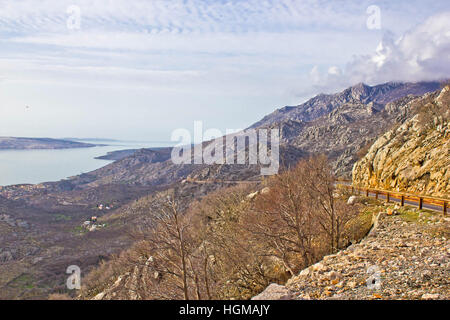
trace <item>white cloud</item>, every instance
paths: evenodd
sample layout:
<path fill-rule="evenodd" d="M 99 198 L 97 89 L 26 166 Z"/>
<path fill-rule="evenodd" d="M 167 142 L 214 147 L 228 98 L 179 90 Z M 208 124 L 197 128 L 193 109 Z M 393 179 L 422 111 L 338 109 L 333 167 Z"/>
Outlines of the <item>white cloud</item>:
<path fill-rule="evenodd" d="M 450 78 L 450 12 L 445 12 L 429 18 L 423 23 L 413 28 L 398 39 L 390 32 L 386 32 L 382 40 L 372 55 L 363 55 L 355 56 L 345 67 L 345 71 L 341 73 L 332 67 L 328 70 L 328 74 L 319 74 L 317 68 L 311 76 L 311 80 L 316 85 L 307 89 L 313 91 L 333 91 L 361 82 L 376 84 L 391 81 L 420 81 Z"/>
<path fill-rule="evenodd" d="M 334 75 L 336 76 L 341 75 L 342 72 L 340 68 L 336 66 L 333 66 L 328 69 L 328 74 L 330 75 Z"/>
<path fill-rule="evenodd" d="M 280 106 L 297 103 L 320 90 L 333 90 L 362 81 L 380 81 L 382 75 L 404 77 L 405 70 L 416 75 L 424 74 L 423 69 L 445 72 L 439 57 L 448 59 L 448 38 L 441 30 L 449 27 L 445 18 L 436 20 L 399 40 L 387 36 L 375 54 L 367 55 L 369 48 L 377 48 L 382 32 L 366 29 L 366 9 L 374 0 L 351 1 L 311 0 L 90 0 L 0 0 L 0 96 L 3 107 L 0 128 L 6 133 L 33 128 L 27 120 L 10 111 L 32 103 L 42 115 L 42 135 L 52 135 L 60 125 L 50 116 L 54 109 L 72 110 L 75 115 L 81 107 L 78 126 L 72 118 L 63 120 L 66 129 L 81 130 L 89 119 L 108 117 L 110 122 L 119 119 L 123 128 L 121 135 L 134 128 L 138 136 L 140 130 L 165 130 L 171 126 L 184 126 L 194 118 L 230 127 L 245 127 Z M 448 10 L 448 0 L 438 0 L 426 5 L 418 0 L 380 1 L 383 30 L 391 29 L 400 34 L 433 13 Z M 81 8 L 81 30 L 67 29 L 67 7 L 74 4 Z M 117 135 L 117 127 L 104 122 L 94 122 L 92 129 Z M 130 121 L 133 114 L 139 115 L 139 121 L 143 121 L 142 113 L 149 117 L 138 125 Z M 307 92 L 299 98 L 298 89 L 303 87 Z M 418 36 L 428 32 L 424 40 Z"/>
<path fill-rule="evenodd" d="M 94 29 L 98 30 L 107 29 L 112 31 L 146 29 L 158 32 L 166 31 L 185 32 L 195 31 L 200 32 L 243 32 L 259 30 L 271 30 L 283 28 L 301 28 L 320 25 L 324 27 L 334 28 L 351 27 L 356 24 L 361 25 L 365 22 L 360 15 L 355 15 L 352 11 L 359 6 L 347 0 L 345 8 L 333 1 L 320 3 L 315 0 L 250 0 L 242 1 L 238 0 L 218 1 L 190 0 L 135 0 L 131 1 L 125 0 L 42 0 L 38 2 L 34 0 L 0 0 L 0 18 L 2 29 L 8 29 L 12 31 L 19 31 L 52 32 L 63 31 L 67 17 L 67 8 L 71 5 L 78 5 L 82 11 L 83 28 L 90 30 Z"/>

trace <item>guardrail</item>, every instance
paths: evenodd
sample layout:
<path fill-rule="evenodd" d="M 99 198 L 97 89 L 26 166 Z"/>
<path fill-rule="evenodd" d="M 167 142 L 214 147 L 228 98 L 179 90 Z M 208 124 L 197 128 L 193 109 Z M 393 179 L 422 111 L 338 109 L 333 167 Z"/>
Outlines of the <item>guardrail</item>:
<path fill-rule="evenodd" d="M 380 189 L 359 187 L 351 185 L 344 184 L 349 181 L 336 181 L 338 185 L 348 189 L 351 189 L 353 194 L 357 192 L 361 195 L 361 192 L 368 197 L 373 193 L 377 200 L 381 195 L 385 197 L 386 202 L 389 202 L 393 199 L 398 199 L 402 207 L 407 203 L 412 203 L 417 204 L 418 208 L 423 209 L 425 205 L 433 206 L 429 209 L 436 210 L 432 207 L 437 207 L 442 209 L 442 213 L 445 215 L 447 214 L 447 210 L 449 206 L 450 200 L 442 198 L 418 195 L 408 193 L 393 191 L 384 190 Z M 343 183 L 338 183 L 340 182 L 345 182 Z"/>
<path fill-rule="evenodd" d="M 446 216 L 450 204 L 450 200 L 448 199 L 418 195 L 395 191 L 390 191 L 381 189 L 369 188 L 353 186 L 351 180 L 344 180 L 336 180 L 336 185 L 352 190 L 353 195 L 356 191 L 360 194 L 363 193 L 368 197 L 372 195 L 372 193 L 377 200 L 380 196 L 385 197 L 386 202 L 389 202 L 393 199 L 397 199 L 401 206 L 405 206 L 405 203 L 410 204 L 416 204 L 421 211 L 423 208 L 440 211 Z M 202 180 L 186 179 L 187 182 L 202 184 L 212 183 L 233 184 L 242 184 L 244 183 L 249 184 L 258 183 L 261 181 L 250 181 L 246 180 L 242 181 L 218 180 Z"/>

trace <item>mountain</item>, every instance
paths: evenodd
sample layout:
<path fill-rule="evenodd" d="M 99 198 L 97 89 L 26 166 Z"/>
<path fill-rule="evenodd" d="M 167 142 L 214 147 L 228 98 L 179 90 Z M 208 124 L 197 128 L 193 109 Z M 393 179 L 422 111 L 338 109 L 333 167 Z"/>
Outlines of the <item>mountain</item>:
<path fill-rule="evenodd" d="M 352 167 L 358 158 L 357 152 L 372 143 L 377 136 L 384 132 L 397 122 L 406 120 L 410 113 L 410 107 L 409 102 L 416 97 L 439 89 L 441 84 L 437 82 L 400 83 L 391 82 L 375 86 L 370 86 L 360 83 L 339 93 L 328 95 L 321 94 L 296 107 L 286 107 L 276 111 L 255 124 L 250 128 L 272 128 L 279 127 L 281 131 L 282 145 L 305 155 L 321 153 L 325 154 L 331 159 L 336 175 L 350 178 Z"/>
<path fill-rule="evenodd" d="M 322 153 L 328 155 L 337 176 L 350 177 L 353 165 L 365 152 L 375 139 L 395 125 L 403 123 L 410 118 L 413 112 L 412 103 L 417 96 L 435 91 L 441 84 L 437 82 L 400 83 L 391 82 L 372 87 L 364 84 L 358 84 L 339 93 L 328 95 L 321 94 L 296 107 L 288 107 L 274 112 L 249 128 L 279 128 L 281 132 L 280 159 L 282 167 L 289 167 L 300 159 L 313 154 Z M 197 164 L 179 165 L 171 161 L 171 148 L 162 148 L 158 149 L 141 149 L 102 168 L 57 182 L 51 182 L 28 188 L 26 192 L 21 188 L 9 188 L 8 196 L 40 202 L 43 190 L 49 193 L 75 191 L 114 185 L 124 186 L 151 187 L 169 185 L 186 180 L 216 181 L 225 180 L 260 180 L 260 165 Z M 208 146 L 211 142 L 203 142 L 204 146 Z M 71 144 L 76 142 L 65 142 Z"/>
<path fill-rule="evenodd" d="M 337 175 L 350 178 L 353 164 L 358 160 L 357 152 L 371 144 L 380 135 L 396 123 L 406 120 L 410 115 L 411 109 L 410 102 L 417 96 L 438 90 L 441 86 L 441 82 L 397 83 L 392 82 L 371 87 L 361 83 L 335 94 L 329 95 L 321 94 L 296 107 L 286 107 L 273 113 L 250 127 L 254 129 L 269 128 L 281 128 L 280 162 L 284 168 L 296 163 L 301 158 L 318 153 L 323 153 L 329 156 Z M 169 148 L 158 150 L 143 150 L 89 174 L 89 180 L 78 179 L 72 182 L 79 187 L 86 182 L 97 185 L 117 182 L 144 185 L 158 185 L 172 183 L 188 178 L 192 180 L 258 180 L 260 175 L 259 165 L 175 165 L 170 159 Z M 204 146 L 210 144 L 205 141 Z"/>
<path fill-rule="evenodd" d="M 85 143 L 73 141 L 47 138 L 34 138 L 12 137 L 0 137 L 0 149 L 58 149 L 79 148 L 83 148 L 94 147 L 94 144 Z"/>
<path fill-rule="evenodd" d="M 450 87 L 446 86 L 442 91 L 419 98 L 413 102 L 417 110 L 412 118 L 390 130 L 377 139 L 363 158 L 355 164 L 353 171 L 353 183 L 364 186 L 443 197 L 448 196 L 450 191 Z"/>
<path fill-rule="evenodd" d="M 281 129 L 280 162 L 283 167 L 288 167 L 302 158 L 312 154 L 323 153 L 328 155 L 338 176 L 350 177 L 353 165 L 358 159 L 357 153 L 372 143 L 380 135 L 397 123 L 404 121 L 410 116 L 411 110 L 410 102 L 418 95 L 434 91 L 440 88 L 440 82 L 396 83 L 392 82 L 371 87 L 364 84 L 358 84 L 339 93 L 328 95 L 319 95 L 296 107 L 286 107 L 273 113 L 250 127 L 255 129 L 268 128 L 277 128 Z M 50 190 L 56 191 L 61 190 L 83 189 L 116 183 L 141 186 L 159 186 L 180 182 L 187 178 L 194 180 L 260 180 L 260 165 L 230 165 L 224 164 L 178 165 L 173 163 L 170 158 L 171 147 L 159 149 L 143 149 L 97 170 L 59 182 L 43 184 Z M 206 147 L 211 142 L 203 142 Z"/>
<path fill-rule="evenodd" d="M 289 106 L 279 109 L 268 115 L 261 120 L 249 128 L 255 128 L 271 126 L 288 120 L 302 122 L 309 122 L 319 118 L 346 104 L 362 104 L 367 105 L 373 102 L 375 106 L 382 106 L 409 95 L 419 96 L 439 89 L 441 84 L 435 81 L 435 82 L 404 83 L 400 82 L 391 82 L 370 87 L 362 82 L 339 93 L 333 94 L 320 94 L 304 103 L 297 106 Z"/>

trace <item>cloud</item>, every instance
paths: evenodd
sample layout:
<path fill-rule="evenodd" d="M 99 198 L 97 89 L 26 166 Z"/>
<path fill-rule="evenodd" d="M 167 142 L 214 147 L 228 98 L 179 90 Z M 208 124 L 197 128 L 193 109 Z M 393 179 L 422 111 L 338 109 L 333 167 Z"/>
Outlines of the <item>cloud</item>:
<path fill-rule="evenodd" d="M 332 2 L 324 2 L 319 5 L 316 0 L 251 0 L 241 1 L 237 0 L 219 1 L 191 0 L 154 0 L 150 1 L 140 0 L 129 1 L 125 0 L 106 1 L 102 0 L 41 0 L 38 4 L 33 0 L 1 0 L 0 5 L 0 25 L 3 30 L 9 30 L 13 32 L 64 32 L 68 15 L 67 8 L 73 4 L 81 8 L 82 26 L 85 30 L 133 31 L 140 30 L 145 30 L 157 32 L 243 32 L 259 30 L 271 30 L 283 28 L 302 28 L 315 25 L 328 26 L 332 28 L 350 27 L 356 23 L 362 24 L 360 17 L 349 12 L 348 7 L 356 7 L 349 2 L 345 10 Z"/>
<path fill-rule="evenodd" d="M 345 67 L 342 73 L 335 67 L 330 67 L 327 73 L 321 73 L 316 65 L 312 70 L 310 76 L 313 86 L 305 90 L 305 92 L 318 90 L 330 92 L 356 83 L 363 82 L 370 84 L 377 84 L 392 81 L 421 81 L 443 79 L 450 78 L 450 12 L 445 12 L 429 18 L 423 23 L 404 33 L 400 38 L 396 39 L 393 33 L 387 31 L 373 54 L 355 56 Z"/>
<path fill-rule="evenodd" d="M 383 31 L 391 30 L 397 34 L 405 33 L 401 40 L 387 34 L 376 51 L 383 32 L 366 29 L 367 8 L 374 0 L 244 0 L 0 0 L 0 95 L 3 105 L 11 109 L 31 103 L 49 111 L 42 115 L 51 115 L 52 109 L 77 110 L 82 107 L 86 118 L 74 123 L 72 118 L 64 120 L 64 127 L 80 130 L 87 119 L 103 118 L 107 113 L 111 122 L 116 117 L 123 125 L 123 134 L 129 126 L 137 131 L 152 128 L 166 129 L 176 115 L 176 127 L 190 125 L 191 119 L 203 119 L 219 126 L 246 127 L 278 106 L 296 104 L 319 91 L 333 91 L 360 81 L 375 82 L 400 78 L 418 78 L 445 72 L 441 59 L 448 59 L 448 38 L 441 30 L 448 30 L 448 16 L 433 20 L 406 33 L 407 29 L 435 13 L 449 10 L 448 0 L 438 0 L 425 4 L 421 0 L 377 1 L 381 9 Z M 4 131 L 34 127 L 29 119 L 2 114 Z M 79 5 L 81 16 L 80 30 L 67 28 L 68 10 L 69 5 Z M 93 129 L 117 135 L 116 128 L 105 122 L 94 122 Z M 41 126 L 54 133 L 61 120 L 51 118 Z M 139 115 L 139 121 L 144 122 L 142 114 L 147 114 L 146 124 L 134 125 L 130 115 Z M 297 95 L 300 87 L 307 94 Z"/>
<path fill-rule="evenodd" d="M 336 66 L 333 66 L 328 69 L 328 74 L 330 75 L 337 76 L 341 75 L 342 72 L 340 68 Z"/>

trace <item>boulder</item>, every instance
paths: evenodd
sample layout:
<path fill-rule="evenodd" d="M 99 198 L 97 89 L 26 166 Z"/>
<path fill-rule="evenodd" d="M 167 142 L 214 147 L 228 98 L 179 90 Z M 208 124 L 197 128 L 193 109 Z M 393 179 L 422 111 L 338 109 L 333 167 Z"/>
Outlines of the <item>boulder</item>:
<path fill-rule="evenodd" d="M 258 192 L 253 192 L 255 193 L 252 193 L 248 195 L 247 196 L 246 198 L 250 200 L 254 199 L 258 194 Z"/>
<path fill-rule="evenodd" d="M 423 294 L 421 298 L 423 300 L 435 300 L 439 299 L 439 294 Z"/>
<path fill-rule="evenodd" d="M 314 272 L 318 272 L 321 273 L 325 271 L 326 271 L 327 268 L 321 263 L 319 263 L 321 262 L 317 263 L 311 266 L 311 270 Z"/>
<path fill-rule="evenodd" d="M 273 283 L 273 284 L 269 285 L 263 292 L 256 296 L 251 299 L 252 300 L 290 300 L 294 299 L 293 293 L 286 287 L 284 286 Z"/>
<path fill-rule="evenodd" d="M 349 198 L 347 202 L 348 205 L 354 205 L 356 202 L 357 198 L 356 196 L 353 196 L 349 197 Z"/>

